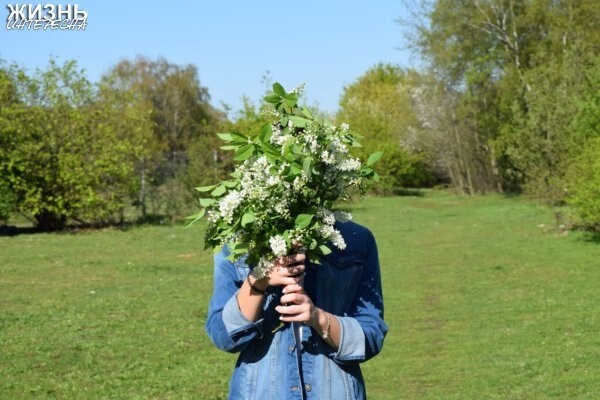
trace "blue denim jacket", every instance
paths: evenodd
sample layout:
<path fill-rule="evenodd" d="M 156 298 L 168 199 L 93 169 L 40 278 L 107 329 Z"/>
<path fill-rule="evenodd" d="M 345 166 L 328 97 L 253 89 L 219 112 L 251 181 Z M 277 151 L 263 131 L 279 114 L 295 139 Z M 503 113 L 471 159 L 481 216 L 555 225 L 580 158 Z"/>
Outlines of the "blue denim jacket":
<path fill-rule="evenodd" d="M 340 400 L 367 398 L 359 363 L 369 359 L 381 351 L 387 326 L 383 319 L 383 304 L 378 256 L 374 237 L 368 229 L 352 222 L 337 225 L 347 244 L 345 251 L 336 251 L 323 258 L 320 265 L 307 264 L 304 286 L 307 293 L 315 305 L 336 316 L 341 326 L 340 344 L 337 352 L 323 340 L 320 332 L 315 332 L 309 327 L 297 323 L 281 325 L 275 308 L 279 303 L 282 287 L 270 287 L 266 293 L 260 317 L 256 322 L 249 322 L 240 311 L 236 295 L 251 269 L 242 260 L 234 262 L 227 260 L 228 253 L 226 248 L 215 256 L 214 291 L 210 302 L 206 328 L 208 335 L 218 348 L 230 352 L 240 352 L 230 384 L 229 398 L 237 400 L 298 399 Z"/>

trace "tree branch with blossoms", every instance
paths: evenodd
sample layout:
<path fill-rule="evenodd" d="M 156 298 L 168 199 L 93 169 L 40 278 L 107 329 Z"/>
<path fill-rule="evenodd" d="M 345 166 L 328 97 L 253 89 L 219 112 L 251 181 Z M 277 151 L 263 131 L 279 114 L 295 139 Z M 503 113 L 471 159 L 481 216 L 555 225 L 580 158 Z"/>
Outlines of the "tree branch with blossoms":
<path fill-rule="evenodd" d="M 339 127 L 315 116 L 307 107 L 297 105 L 302 86 L 287 93 L 281 84 L 275 82 L 272 93 L 264 98 L 272 107 L 273 122 L 259 131 L 247 134 L 235 132 L 217 134 L 225 143 L 222 149 L 234 151 L 234 160 L 237 164 L 229 179 L 215 185 L 195 188 L 205 196 L 199 199 L 201 210 L 190 218 L 192 222 L 206 218 L 205 248 L 214 248 L 218 251 L 223 246 L 228 246 L 231 260 L 245 257 L 255 276 L 260 278 L 266 275 L 274 259 L 295 252 L 302 246 L 310 262 L 318 263 L 321 256 L 331 253 L 331 245 L 343 251 L 347 244 L 335 224 L 347 222 L 353 217 L 348 213 L 334 210 L 334 202 L 349 199 L 351 189 L 356 189 L 364 196 L 369 181 L 378 181 L 378 176 L 372 166 L 382 156 L 381 152 L 372 153 L 365 165 L 351 154 L 351 148 L 360 146 L 357 134 L 353 133 L 347 124 L 342 123 Z"/>

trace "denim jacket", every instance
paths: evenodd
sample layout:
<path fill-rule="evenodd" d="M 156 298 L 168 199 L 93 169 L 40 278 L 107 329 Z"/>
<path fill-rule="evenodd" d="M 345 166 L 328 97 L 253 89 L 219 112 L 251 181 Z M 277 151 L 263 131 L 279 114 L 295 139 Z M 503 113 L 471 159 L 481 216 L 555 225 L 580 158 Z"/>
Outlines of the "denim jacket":
<path fill-rule="evenodd" d="M 306 399 L 330 400 L 366 399 L 366 392 L 359 364 L 381 352 L 387 326 L 383 319 L 383 302 L 377 249 L 374 238 L 369 230 L 351 221 L 337 226 L 346 241 L 347 247 L 322 258 L 320 266 L 307 263 L 304 288 L 314 304 L 337 317 L 341 330 L 340 344 L 337 352 L 322 339 L 321 333 L 299 323 L 281 325 L 275 308 L 279 303 L 282 287 L 268 287 L 259 318 L 255 323 L 247 320 L 239 309 L 236 295 L 251 269 L 243 260 L 232 262 L 227 259 L 228 253 L 226 247 L 215 256 L 214 287 L 206 323 L 206 330 L 213 343 L 220 349 L 230 352 L 240 352 L 230 384 L 229 399 L 275 400 Z"/>

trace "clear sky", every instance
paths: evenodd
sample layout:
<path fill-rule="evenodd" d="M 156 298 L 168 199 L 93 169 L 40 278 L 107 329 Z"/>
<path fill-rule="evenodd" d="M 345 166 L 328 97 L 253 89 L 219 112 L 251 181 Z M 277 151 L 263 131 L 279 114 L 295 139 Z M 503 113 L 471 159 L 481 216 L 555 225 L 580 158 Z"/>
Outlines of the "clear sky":
<path fill-rule="evenodd" d="M 387 62 L 404 66 L 416 65 L 416 61 L 407 50 L 401 27 L 396 20 L 405 13 L 400 0 L 360 1 L 356 0 L 254 1 L 229 0 L 197 1 L 188 0 L 155 2 L 135 0 L 121 1 L 73 1 L 60 1 L 51 4 L 74 4 L 88 12 L 88 27 L 83 31 L 7 30 L 6 23 L 9 13 L 8 5 L 17 1 L 3 1 L 0 11 L 0 58 L 31 69 L 45 66 L 52 55 L 60 61 L 74 59 L 85 69 L 90 80 L 95 81 L 122 58 L 134 58 L 139 55 L 153 58 L 161 56 L 173 63 L 197 65 L 201 84 L 208 88 L 213 105 L 220 107 L 223 102 L 239 110 L 242 94 L 256 102 L 266 90 L 261 78 L 269 70 L 271 78 L 290 89 L 301 83 L 306 83 L 307 102 L 330 112 L 335 112 L 344 87 L 351 83 L 369 68 L 379 62 Z M 48 4 L 46 0 L 39 3 L 18 4 Z"/>

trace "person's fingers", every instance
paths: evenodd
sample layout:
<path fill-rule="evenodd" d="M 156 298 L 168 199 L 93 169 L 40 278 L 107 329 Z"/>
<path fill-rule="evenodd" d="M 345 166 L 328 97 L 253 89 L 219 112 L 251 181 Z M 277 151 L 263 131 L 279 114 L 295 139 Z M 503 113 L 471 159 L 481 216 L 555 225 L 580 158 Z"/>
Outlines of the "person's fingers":
<path fill-rule="evenodd" d="M 290 255 L 288 258 L 288 265 L 304 264 L 302 263 L 304 263 L 306 259 L 306 255 L 302 253 L 297 253 Z"/>
<path fill-rule="evenodd" d="M 281 266 L 285 266 L 290 267 L 298 264 L 302 264 L 305 262 L 306 258 L 305 254 L 297 253 L 281 257 L 277 259 L 276 263 Z"/>
<path fill-rule="evenodd" d="M 302 314 L 292 315 L 281 315 L 279 319 L 283 322 L 300 322 L 304 324 L 308 323 L 309 321 L 308 314 L 306 313 L 300 313 Z"/>
<path fill-rule="evenodd" d="M 303 273 L 288 277 L 284 280 L 286 280 L 286 286 L 293 285 L 303 285 L 304 283 L 304 275 Z"/>
<path fill-rule="evenodd" d="M 281 305 L 276 307 L 276 311 L 280 314 L 284 316 L 293 316 L 303 314 L 309 315 L 309 308 L 304 304 L 293 304 L 291 305 Z"/>
<path fill-rule="evenodd" d="M 295 278 L 299 278 L 303 276 L 305 270 L 305 266 L 302 264 L 303 265 L 298 265 L 291 267 L 287 267 L 287 275 L 290 277 Z"/>
<path fill-rule="evenodd" d="M 294 267 L 303 266 L 306 259 L 306 256 L 303 254 L 292 254 L 292 255 L 280 257 L 281 258 L 276 259 L 274 263 L 275 269 L 279 269 L 290 268 Z"/>
<path fill-rule="evenodd" d="M 293 293 L 302 293 L 304 289 L 303 287 L 304 286 L 299 283 L 295 283 L 288 285 L 283 288 L 282 291 L 284 294 Z"/>
<path fill-rule="evenodd" d="M 283 276 L 290 277 L 296 277 L 304 273 L 305 269 L 305 265 L 303 264 L 296 264 L 298 265 L 288 266 L 281 266 L 277 267 L 276 272 L 277 273 Z"/>
<path fill-rule="evenodd" d="M 300 306 L 295 304 L 293 305 L 280 305 L 275 308 L 277 312 L 283 315 L 295 315 L 301 312 Z"/>
<path fill-rule="evenodd" d="M 304 254 L 293 254 L 293 255 L 281 257 L 276 260 L 274 264 L 274 267 L 269 276 L 269 283 L 272 285 L 281 285 L 285 286 L 287 285 L 302 284 L 304 278 L 305 266 L 304 262 L 306 258 Z"/>
<path fill-rule="evenodd" d="M 281 304 L 301 304 L 306 302 L 306 296 L 302 294 L 298 293 L 290 293 L 282 296 L 280 299 Z"/>

